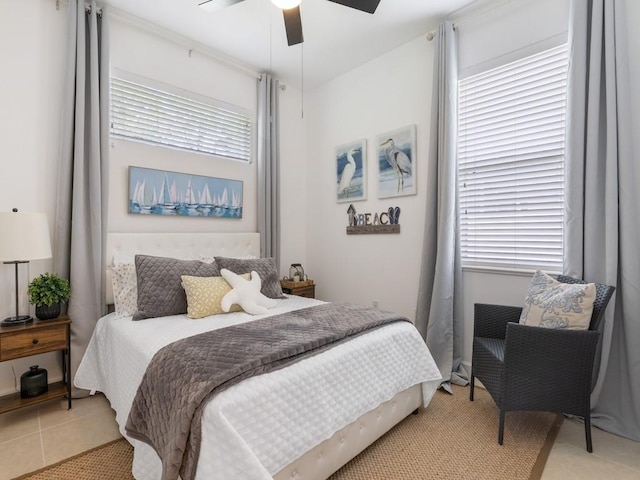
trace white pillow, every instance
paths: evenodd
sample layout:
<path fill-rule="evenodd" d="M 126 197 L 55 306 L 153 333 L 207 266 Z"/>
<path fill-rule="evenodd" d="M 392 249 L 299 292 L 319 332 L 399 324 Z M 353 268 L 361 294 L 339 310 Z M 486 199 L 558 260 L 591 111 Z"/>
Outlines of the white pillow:
<path fill-rule="evenodd" d="M 528 288 L 525 298 L 524 307 L 520 319 L 521 324 L 550 328 L 563 329 L 588 330 L 593 310 L 593 305 L 596 295 L 595 283 L 581 284 L 570 284 L 559 282 L 548 275 L 538 270 L 534 275 Z"/>
<path fill-rule="evenodd" d="M 113 259 L 113 263 L 114 267 L 116 267 L 127 264 L 135 264 L 134 255 L 132 255 L 114 254 Z"/>
<path fill-rule="evenodd" d="M 232 290 L 225 294 L 221 301 L 221 307 L 223 311 L 228 312 L 233 304 L 237 304 L 246 312 L 252 315 L 255 315 L 267 313 L 267 309 L 276 307 L 277 301 L 267 297 L 260 292 L 261 288 L 261 280 L 259 276 L 255 271 L 251 271 L 251 280 L 247 280 L 242 276 L 230 271 L 226 269 L 220 269 L 221 276 L 231 285 Z"/>
<path fill-rule="evenodd" d="M 119 265 L 112 267 L 112 285 L 115 311 L 117 314 L 126 316 L 135 314 L 137 310 L 137 282 L 135 265 L 130 263 L 124 263 Z"/>

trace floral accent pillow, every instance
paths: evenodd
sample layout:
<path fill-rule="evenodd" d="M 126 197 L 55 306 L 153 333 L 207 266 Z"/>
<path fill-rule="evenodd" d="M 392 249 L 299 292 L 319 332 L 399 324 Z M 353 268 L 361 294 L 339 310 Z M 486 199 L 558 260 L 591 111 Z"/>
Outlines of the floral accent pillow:
<path fill-rule="evenodd" d="M 548 328 L 582 330 L 588 330 L 593 310 L 593 305 L 596 295 L 596 288 L 594 283 L 582 284 L 568 284 L 560 282 L 538 270 L 532 278 L 525 297 L 524 307 L 520 319 L 521 324 Z"/>
<path fill-rule="evenodd" d="M 112 284 L 115 312 L 120 315 L 126 316 L 135 314 L 137 310 L 137 281 L 135 265 L 130 263 L 124 263 L 112 267 Z"/>

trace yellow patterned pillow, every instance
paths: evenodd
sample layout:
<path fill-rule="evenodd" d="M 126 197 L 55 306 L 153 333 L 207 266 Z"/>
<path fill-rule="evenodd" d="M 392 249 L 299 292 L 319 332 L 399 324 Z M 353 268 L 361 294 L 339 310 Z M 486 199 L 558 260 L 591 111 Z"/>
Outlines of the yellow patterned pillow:
<path fill-rule="evenodd" d="M 196 277 L 183 275 L 181 277 L 187 300 L 187 317 L 194 319 L 202 318 L 207 316 L 225 313 L 221 307 L 221 300 L 232 288 L 224 278 L 220 276 L 212 277 Z M 237 305 L 232 305 L 230 312 L 238 312 L 243 310 Z M 250 273 L 240 275 L 247 280 L 250 280 Z"/>

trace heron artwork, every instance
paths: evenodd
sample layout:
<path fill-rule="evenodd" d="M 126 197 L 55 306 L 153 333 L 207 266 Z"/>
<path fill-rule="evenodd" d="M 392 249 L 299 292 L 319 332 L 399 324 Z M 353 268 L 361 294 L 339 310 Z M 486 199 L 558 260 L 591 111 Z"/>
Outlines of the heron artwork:
<path fill-rule="evenodd" d="M 386 160 L 393 169 L 397 176 L 397 190 L 399 194 L 404 188 L 404 175 L 411 176 L 412 168 L 411 160 L 408 155 L 395 146 L 395 141 L 390 137 L 389 139 L 380 144 L 380 146 L 385 148 L 385 152 Z"/>
<path fill-rule="evenodd" d="M 341 173 L 338 189 L 338 195 L 344 193 L 348 198 L 349 192 L 349 187 L 354 176 L 356 169 L 356 163 L 352 155 L 360 151 L 360 148 L 351 148 L 347 153 L 347 159 L 348 163 L 344 167 Z"/>

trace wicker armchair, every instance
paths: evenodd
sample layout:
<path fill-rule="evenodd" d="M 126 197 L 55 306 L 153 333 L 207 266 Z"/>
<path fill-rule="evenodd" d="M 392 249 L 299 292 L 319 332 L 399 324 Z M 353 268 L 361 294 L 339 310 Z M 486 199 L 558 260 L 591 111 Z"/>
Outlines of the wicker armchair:
<path fill-rule="evenodd" d="M 474 400 L 474 381 L 477 377 L 490 393 L 500 411 L 498 442 L 502 446 L 506 411 L 548 411 L 576 415 L 584 418 L 587 451 L 592 452 L 590 404 L 594 360 L 600 334 L 599 330 L 605 309 L 615 289 L 611 286 L 596 284 L 596 295 L 589 330 L 559 330 L 518 324 L 522 308 L 496 305 L 476 304 L 475 308 L 470 400 Z M 587 283 L 567 276 L 557 276 L 558 281 L 565 283 Z"/>

